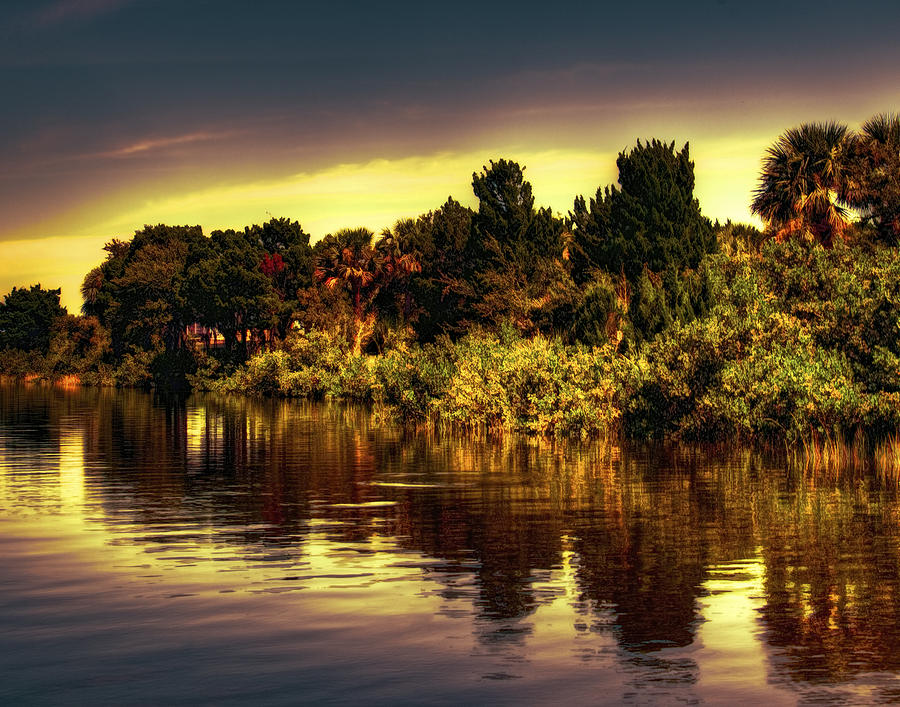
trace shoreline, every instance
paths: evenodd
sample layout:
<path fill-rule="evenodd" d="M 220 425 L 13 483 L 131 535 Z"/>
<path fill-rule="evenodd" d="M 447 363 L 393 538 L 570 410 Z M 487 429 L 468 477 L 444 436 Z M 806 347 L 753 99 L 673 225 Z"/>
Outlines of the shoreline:
<path fill-rule="evenodd" d="M 756 453 L 773 454 L 793 468 L 804 472 L 837 474 L 850 473 L 876 473 L 894 483 L 900 483 L 900 432 L 875 435 L 859 427 L 851 436 L 841 432 L 825 433 L 812 430 L 807 435 L 791 441 L 775 438 L 717 438 L 709 437 L 685 438 L 674 434 L 641 437 L 627 434 L 620 425 L 590 434 L 541 434 L 525 429 L 447 420 L 435 415 L 416 420 L 403 419 L 378 401 L 336 396 L 291 396 L 230 389 L 197 389 L 176 391 L 150 387 L 105 385 L 84 383 L 76 373 L 51 377 L 34 373 L 21 376 L 0 374 L 0 385 L 14 385 L 58 388 L 62 390 L 89 389 L 123 391 L 130 390 L 181 396 L 208 395 L 231 397 L 248 400 L 320 403 L 364 409 L 377 426 L 395 426 L 412 433 L 461 435 L 498 444 L 508 438 L 526 439 L 538 444 L 597 445 L 613 448 L 623 445 L 673 445 L 706 449 L 719 447 L 747 449 Z"/>

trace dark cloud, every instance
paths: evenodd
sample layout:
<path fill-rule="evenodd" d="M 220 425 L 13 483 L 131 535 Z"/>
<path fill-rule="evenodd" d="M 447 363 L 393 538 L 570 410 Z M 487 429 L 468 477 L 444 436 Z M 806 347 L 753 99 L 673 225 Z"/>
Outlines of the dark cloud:
<path fill-rule="evenodd" d="M 35 23 L 39 26 L 44 26 L 73 21 L 79 21 L 89 19 L 95 16 L 113 12 L 131 4 L 137 0 L 58 0 L 51 4 L 38 10 L 34 16 Z"/>
<path fill-rule="evenodd" d="M 56 0 L 49 2 L 6 0 L 0 14 L 0 90 L 6 109 L 0 113 L 0 165 L 0 203 L 8 222 L 27 222 L 38 198 L 55 208 L 124 182 L 183 175 L 193 162 L 224 172 L 307 168 L 332 161 L 454 149 L 480 135 L 509 134 L 565 141 L 576 134 L 571 128 L 593 120 L 605 128 L 620 121 L 623 134 L 639 116 L 680 117 L 691 111 L 708 123 L 741 103 L 799 105 L 805 99 L 853 94 L 853 86 L 893 86 L 900 53 L 896 40 L 900 7 L 829 2 L 803 3 L 729 1 L 600 3 L 424 2 L 286 2 L 282 0 Z"/>

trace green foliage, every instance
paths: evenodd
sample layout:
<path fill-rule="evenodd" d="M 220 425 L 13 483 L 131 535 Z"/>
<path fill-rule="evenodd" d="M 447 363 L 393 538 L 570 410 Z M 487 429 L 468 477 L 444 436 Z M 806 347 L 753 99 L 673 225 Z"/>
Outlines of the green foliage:
<path fill-rule="evenodd" d="M 153 382 L 153 375 L 151 371 L 151 367 L 157 354 L 151 351 L 135 350 L 126 353 L 122 358 L 114 373 L 115 381 L 118 386 L 129 387 L 137 387 L 150 388 Z"/>
<path fill-rule="evenodd" d="M 559 341 L 538 336 L 531 339 L 518 338 L 508 330 L 502 335 L 473 335 L 460 340 L 455 351 L 456 369 L 443 396 L 435 406 L 440 419 L 448 423 L 491 430 L 521 431 L 534 434 L 587 435 L 606 434 L 616 426 L 620 413 L 614 399 L 616 394 L 613 378 L 612 350 L 565 346 Z"/>
<path fill-rule="evenodd" d="M 472 227 L 473 212 L 451 198 L 441 207 L 418 218 L 409 237 L 419 254 L 421 271 L 411 274 L 408 286 L 415 308 L 409 319 L 420 341 L 432 341 L 441 334 L 457 331 L 467 314 L 470 300 L 475 293 L 466 278 L 468 272 L 466 254 Z"/>
<path fill-rule="evenodd" d="M 576 200 L 567 231 L 549 210 L 536 208 L 531 186 L 516 162 L 495 160 L 472 178 L 477 212 L 450 199 L 438 210 L 398 222 L 375 242 L 367 228 L 337 231 L 312 247 L 298 223 L 283 219 L 204 237 L 198 228 L 147 226 L 129 242 L 110 241 L 105 261 L 87 274 L 82 286 L 85 317 L 60 316 L 57 291 L 36 291 L 56 309 L 28 341 L 33 351 L 10 348 L 16 331 L 4 319 L 11 295 L 24 306 L 36 289 L 13 291 L 0 308 L 0 370 L 49 377 L 75 373 L 88 383 L 208 389 L 267 395 L 372 402 L 377 413 L 407 422 L 546 435 L 606 435 L 621 429 L 634 436 L 798 441 L 814 435 L 852 436 L 856 430 L 892 434 L 900 427 L 900 252 L 885 245 L 896 243 L 896 119 L 882 116 L 853 137 L 839 126 L 803 126 L 772 149 L 754 207 L 770 221 L 768 232 L 729 222 L 712 228 L 693 196 L 694 174 L 688 151 L 653 139 L 619 155 L 619 185 Z M 185 325 L 196 322 L 218 330 L 226 340 L 226 350 L 194 351 L 184 344 Z M 837 222 L 843 203 L 852 201 L 865 218 L 848 230 Z M 771 239 L 772 232 L 795 235 L 805 229 L 810 238 Z"/>
<path fill-rule="evenodd" d="M 263 224 L 250 226 L 244 230 L 246 241 L 258 248 L 257 267 L 270 281 L 271 288 L 278 300 L 276 317 L 280 335 L 284 336 L 299 307 L 297 292 L 310 286 L 313 278 L 313 250 L 310 244 L 310 235 L 304 232 L 299 222 L 283 218 L 273 218 Z"/>
<path fill-rule="evenodd" d="M 483 271 L 488 264 L 512 266 L 529 275 L 537 263 L 546 258 L 561 257 L 563 247 L 562 238 L 563 224 L 555 219 L 549 209 L 535 209 L 531 184 L 524 179 L 523 170 L 517 163 L 501 159 L 485 167 L 482 173 L 473 174 L 473 190 L 480 203 L 472 221 L 472 233 L 468 243 L 468 254 L 476 271 Z"/>
<path fill-rule="evenodd" d="M 747 253 L 758 253 L 767 239 L 766 235 L 753 225 L 738 223 L 734 223 L 729 219 L 725 224 L 721 224 L 717 221 L 714 227 L 715 235 L 719 251 L 731 256 Z"/>
<path fill-rule="evenodd" d="M 221 381 L 218 389 L 243 393 L 320 399 L 325 397 L 364 401 L 371 399 L 374 380 L 366 357 L 351 355 L 346 340 L 330 332 L 320 330 L 311 332 L 295 331 L 290 333 L 280 348 L 255 355 L 229 377 Z"/>
<path fill-rule="evenodd" d="M 653 140 L 620 154 L 617 160 L 620 187 L 598 188 L 596 195 L 587 205 L 583 197 L 576 198 L 571 218 L 574 239 L 573 266 L 576 281 L 585 282 L 593 269 L 600 269 L 615 275 L 623 273 L 630 282 L 636 282 L 645 268 L 657 274 L 670 269 L 696 268 L 704 256 L 716 249 L 712 224 L 701 214 L 698 201 L 694 197 L 694 164 L 690 161 L 688 145 L 676 153 L 673 144 Z"/>
<path fill-rule="evenodd" d="M 626 311 L 612 278 L 604 273 L 599 273 L 595 280 L 587 284 L 580 302 L 569 317 L 569 339 L 593 346 L 603 345 L 612 341 L 617 343 L 617 334 Z"/>
<path fill-rule="evenodd" d="M 693 274 L 705 256 L 718 248 L 712 224 L 701 214 L 698 201 L 693 197 L 694 165 L 690 160 L 688 145 L 676 153 L 674 144 L 653 140 L 620 154 L 617 161 L 620 187 L 598 188 L 596 195 L 588 204 L 583 197 L 577 197 L 570 218 L 572 229 L 572 271 L 574 280 L 582 285 L 591 282 L 599 270 L 627 282 L 631 295 L 625 329 L 628 340 L 633 344 L 653 337 L 677 321 L 690 321 L 707 307 L 706 292 Z"/>
<path fill-rule="evenodd" d="M 563 233 L 565 225 L 546 208 L 535 209 L 531 184 L 524 180 L 523 170 L 517 163 L 501 159 L 473 176 L 473 190 L 479 201 L 478 211 L 472 216 L 472 231 L 467 241 L 462 274 L 449 286 L 466 301 L 468 322 L 498 326 L 505 322 L 511 323 L 524 332 L 534 331 L 541 319 L 551 320 L 556 303 L 553 293 L 567 291 L 568 273 L 557 265 L 563 257 L 564 246 Z"/>
<path fill-rule="evenodd" d="M 38 283 L 28 288 L 13 288 L 0 304 L 0 349 L 18 349 L 24 351 L 35 351 L 46 353 L 50 344 L 53 326 L 56 319 L 66 314 L 65 309 L 59 304 L 60 289 L 45 290 Z"/>
<path fill-rule="evenodd" d="M 110 349 L 110 334 L 100 323 L 96 317 L 75 316 L 67 314 L 56 319 L 53 325 L 52 334 L 46 358 L 49 370 L 58 375 L 86 373 L 97 369 Z"/>
<path fill-rule="evenodd" d="M 192 319 L 222 333 L 227 351 L 231 351 L 248 330 L 258 334 L 278 324 L 281 307 L 271 279 L 262 272 L 259 266 L 265 252 L 259 244 L 261 236 L 252 229 L 262 230 L 259 226 L 239 232 L 234 230 L 216 231 L 195 245 L 186 263 L 185 288 Z"/>
<path fill-rule="evenodd" d="M 315 277 L 328 289 L 344 289 L 350 293 L 354 316 L 353 349 L 355 354 L 360 354 L 364 343 L 371 335 L 374 328 L 374 312 L 370 309 L 385 276 L 383 255 L 372 245 L 373 233 L 365 228 L 341 229 L 333 234 L 328 234 L 315 248 Z"/>
<path fill-rule="evenodd" d="M 17 378 L 24 378 L 30 375 L 47 375 L 46 359 L 38 350 L 26 351 L 10 348 L 12 349 L 0 349 L 0 374 Z"/>
<path fill-rule="evenodd" d="M 429 344 L 422 348 L 403 347 L 390 351 L 378 359 L 375 368 L 376 383 L 375 398 L 378 403 L 384 406 L 396 417 L 406 422 L 421 423 L 432 418 L 437 403 L 445 393 L 454 371 L 453 348 L 445 343 Z"/>
<path fill-rule="evenodd" d="M 900 257 L 895 251 L 881 248 L 871 252 L 839 246 L 831 250 L 792 241 L 766 244 L 761 254 L 716 260 L 709 268 L 718 272 L 713 308 L 706 318 L 672 328 L 633 359 L 633 366 L 626 382 L 626 427 L 637 435 L 673 433 L 692 438 L 744 437 L 797 440 L 815 433 L 847 435 L 860 428 L 883 433 L 893 429 L 900 417 L 893 404 L 900 391 L 900 283 Z"/>
<path fill-rule="evenodd" d="M 158 351 L 173 351 L 183 345 L 185 328 L 191 318 L 186 299 L 184 271 L 190 250 L 204 241 L 200 227 L 173 227 L 157 224 L 136 232 L 120 262 L 120 249 L 110 250 L 110 270 L 121 269 L 121 273 L 110 282 L 109 300 L 101 319 L 110 327 L 114 352 L 119 357 L 127 350 Z"/>
<path fill-rule="evenodd" d="M 860 212 L 865 222 L 874 226 L 877 239 L 883 243 L 895 246 L 900 244 L 900 116 L 880 114 L 873 117 L 864 123 L 860 132 L 852 142 L 849 151 L 847 172 L 849 177 L 845 189 L 847 202 Z"/>

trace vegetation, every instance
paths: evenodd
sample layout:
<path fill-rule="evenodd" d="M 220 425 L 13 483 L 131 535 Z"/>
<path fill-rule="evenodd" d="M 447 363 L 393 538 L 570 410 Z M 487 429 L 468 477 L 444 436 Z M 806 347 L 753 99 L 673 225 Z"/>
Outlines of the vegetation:
<path fill-rule="evenodd" d="M 856 133 L 839 124 L 806 124 L 785 132 L 768 151 L 751 208 L 765 220 L 764 231 L 742 223 L 711 224 L 694 196 L 694 170 L 687 147 L 650 139 L 618 155 L 619 184 L 599 187 L 592 198 L 577 197 L 567 218 L 537 206 L 523 166 L 501 158 L 473 174 L 474 209 L 450 198 L 441 207 L 375 235 L 366 228 L 342 229 L 312 245 L 298 222 L 284 219 L 204 236 L 199 227 L 146 226 L 130 239 L 108 242 L 106 259 L 84 278 L 82 316 L 68 315 L 59 305 L 59 290 L 14 289 L 0 306 L 0 367 L 9 374 L 78 375 L 84 383 L 178 387 L 308 398 L 337 398 L 368 403 L 377 414 L 420 424 L 549 435 L 590 436 L 624 433 L 639 437 L 796 441 L 897 435 L 900 420 L 900 122 L 896 116 L 875 116 Z"/>

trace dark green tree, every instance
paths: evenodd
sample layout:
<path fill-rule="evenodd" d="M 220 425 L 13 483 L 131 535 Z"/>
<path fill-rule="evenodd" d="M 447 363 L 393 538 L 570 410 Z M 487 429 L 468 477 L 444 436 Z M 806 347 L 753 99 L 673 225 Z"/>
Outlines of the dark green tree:
<path fill-rule="evenodd" d="M 652 139 L 618 156 L 619 186 L 601 187 L 589 202 L 579 195 L 570 216 L 572 242 L 570 250 L 573 278 L 582 285 L 597 281 L 599 272 L 617 277 L 629 292 L 628 301 L 630 340 L 638 341 L 657 333 L 676 320 L 688 320 L 705 309 L 705 289 L 688 282 L 704 257 L 718 248 L 712 223 L 701 213 L 698 200 L 694 196 L 694 163 L 690 160 L 688 144 L 676 152 L 675 144 Z"/>
<path fill-rule="evenodd" d="M 66 310 L 60 304 L 60 289 L 43 289 L 38 283 L 28 288 L 13 288 L 0 304 L 0 349 L 18 349 L 24 351 L 35 351 L 46 353 L 48 349 L 54 324 L 58 318 L 66 315 Z"/>
<path fill-rule="evenodd" d="M 407 224 L 403 236 L 417 254 L 421 270 L 410 274 L 407 287 L 411 297 L 410 320 L 420 340 L 430 341 L 440 334 L 455 332 L 466 309 L 472 293 L 467 278 L 467 245 L 471 234 L 473 211 L 450 197 L 441 207 L 421 216 L 412 224 Z"/>
<path fill-rule="evenodd" d="M 83 302 L 81 309 L 83 314 L 87 316 L 96 316 L 104 326 L 109 327 L 110 323 L 107 316 L 110 308 L 115 298 L 113 281 L 123 273 L 126 259 L 130 246 L 130 242 L 112 238 L 103 248 L 107 255 L 103 263 L 89 271 L 83 280 L 80 290 Z"/>
<path fill-rule="evenodd" d="M 564 224 L 546 208 L 535 209 L 531 184 L 524 179 L 523 170 L 517 163 L 501 159 L 485 167 L 482 173 L 473 175 L 473 189 L 480 205 L 473 216 L 471 233 L 466 245 L 465 266 L 458 291 L 469 299 L 469 321 L 488 322 L 496 325 L 508 320 L 523 331 L 534 331 L 538 320 L 547 319 L 546 310 L 553 307 L 553 298 L 547 296 L 549 292 L 558 289 L 556 280 L 563 272 L 552 264 L 561 260 L 564 252 Z"/>
<path fill-rule="evenodd" d="M 237 231 L 230 229 L 213 231 L 209 238 L 196 243 L 186 267 L 186 294 L 193 320 L 207 327 L 216 329 L 222 334 L 227 352 L 236 353 L 236 343 L 241 343 L 240 357 L 247 356 L 248 332 L 256 335 L 257 340 L 265 338 L 266 332 L 278 325 L 283 303 L 275 290 L 272 278 L 266 274 L 260 266 L 264 250 L 253 230 Z"/>
<path fill-rule="evenodd" d="M 173 227 L 160 224 L 155 226 L 146 226 L 135 234 L 122 261 L 118 264 L 118 245 L 112 259 L 116 267 L 121 266 L 121 273 L 111 281 L 110 300 L 103 313 L 110 326 L 114 351 L 118 357 L 127 350 L 173 353 L 184 345 L 186 327 L 192 320 L 185 289 L 185 267 L 190 251 L 205 240 L 201 228 L 186 226 Z"/>
<path fill-rule="evenodd" d="M 96 317 L 65 314 L 54 321 L 47 359 L 50 369 L 56 374 L 84 373 L 96 368 L 110 348 L 109 334 Z"/>
<path fill-rule="evenodd" d="M 562 257 L 564 224 L 553 217 L 552 212 L 546 208 L 535 209 L 531 184 L 524 179 L 523 169 L 515 162 L 502 159 L 485 166 L 483 172 L 473 174 L 473 190 L 480 203 L 472 221 L 472 233 L 468 243 L 468 254 L 476 271 L 512 265 L 528 276 L 535 270 L 542 259 Z"/>
<path fill-rule="evenodd" d="M 688 144 L 676 152 L 674 145 L 654 139 L 643 145 L 639 140 L 636 147 L 618 155 L 619 187 L 600 188 L 588 204 L 582 196 L 577 197 L 570 218 L 573 231 L 573 274 L 578 283 L 591 280 L 591 269 L 600 269 L 613 274 L 623 273 L 630 282 L 636 282 L 645 267 L 656 273 L 669 269 L 696 268 L 703 256 L 716 250 L 716 243 L 712 225 L 701 213 L 698 200 L 694 196 L 694 163 L 690 160 Z"/>
<path fill-rule="evenodd" d="M 305 233 L 299 223 L 285 218 L 273 218 L 263 224 L 250 226 L 245 231 L 248 243 L 256 245 L 261 251 L 259 268 L 272 281 L 272 288 L 280 302 L 278 314 L 278 334 L 283 337 L 298 311 L 298 292 L 312 284 L 314 266 L 309 234 Z"/>

